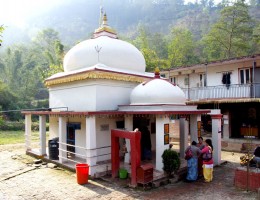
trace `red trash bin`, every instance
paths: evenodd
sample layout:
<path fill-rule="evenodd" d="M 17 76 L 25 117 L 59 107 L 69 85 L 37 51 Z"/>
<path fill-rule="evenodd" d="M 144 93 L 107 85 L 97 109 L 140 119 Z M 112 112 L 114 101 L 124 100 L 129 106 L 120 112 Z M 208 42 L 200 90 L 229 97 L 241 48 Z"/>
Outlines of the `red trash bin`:
<path fill-rule="evenodd" d="M 89 165 L 87 164 L 76 164 L 76 169 L 77 179 L 77 183 L 80 184 L 84 184 L 88 183 L 89 169 Z"/>

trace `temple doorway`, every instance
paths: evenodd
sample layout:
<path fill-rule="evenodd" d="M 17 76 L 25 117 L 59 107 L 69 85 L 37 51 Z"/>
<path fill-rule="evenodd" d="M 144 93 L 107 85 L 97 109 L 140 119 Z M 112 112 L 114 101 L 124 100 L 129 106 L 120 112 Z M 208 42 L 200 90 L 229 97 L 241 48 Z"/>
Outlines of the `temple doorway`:
<path fill-rule="evenodd" d="M 153 152 L 152 148 L 151 129 L 150 119 L 148 117 L 138 116 L 134 116 L 133 121 L 133 125 L 134 131 L 137 127 L 141 133 L 141 139 L 140 143 L 141 151 L 140 153 L 141 161 L 150 161 L 155 160 L 155 148 Z"/>

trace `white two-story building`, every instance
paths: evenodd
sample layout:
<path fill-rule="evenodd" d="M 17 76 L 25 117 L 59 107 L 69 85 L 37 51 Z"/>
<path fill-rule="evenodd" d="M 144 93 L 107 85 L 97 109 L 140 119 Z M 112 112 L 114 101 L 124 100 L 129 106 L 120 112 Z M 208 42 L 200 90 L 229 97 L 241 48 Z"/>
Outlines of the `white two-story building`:
<path fill-rule="evenodd" d="M 230 150 L 239 150 L 241 144 L 249 141 L 244 140 L 250 136 L 250 142 L 257 144 L 259 143 L 260 131 L 260 64 L 260 54 L 217 61 L 189 66 L 178 67 L 163 71 L 161 74 L 171 82 L 179 86 L 185 93 L 189 105 L 197 105 L 199 109 L 220 109 L 223 115 L 222 124 L 222 148 L 226 148 Z M 208 114 L 201 117 L 204 133 L 211 132 L 211 118 Z"/>

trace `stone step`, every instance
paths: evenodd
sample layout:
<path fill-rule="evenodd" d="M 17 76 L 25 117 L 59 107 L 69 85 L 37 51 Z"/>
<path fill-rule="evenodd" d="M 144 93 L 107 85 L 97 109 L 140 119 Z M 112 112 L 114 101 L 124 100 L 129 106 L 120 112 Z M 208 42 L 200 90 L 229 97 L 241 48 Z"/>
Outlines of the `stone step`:
<path fill-rule="evenodd" d="M 152 182 L 153 187 L 157 187 L 156 188 L 162 185 L 165 185 L 169 183 L 169 179 L 166 177 L 162 178 L 156 180 Z"/>

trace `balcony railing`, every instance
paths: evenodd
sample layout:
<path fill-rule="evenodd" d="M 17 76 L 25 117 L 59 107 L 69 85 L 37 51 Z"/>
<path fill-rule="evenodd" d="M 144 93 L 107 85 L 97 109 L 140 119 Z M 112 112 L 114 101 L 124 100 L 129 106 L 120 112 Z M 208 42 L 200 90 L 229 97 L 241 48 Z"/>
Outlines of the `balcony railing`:
<path fill-rule="evenodd" d="M 226 86 L 227 85 L 215 86 L 202 87 L 186 88 L 181 88 L 184 92 L 187 99 L 192 100 L 206 99 L 231 98 L 259 98 L 260 96 L 260 83 L 255 83 L 257 84 L 234 84 Z"/>

